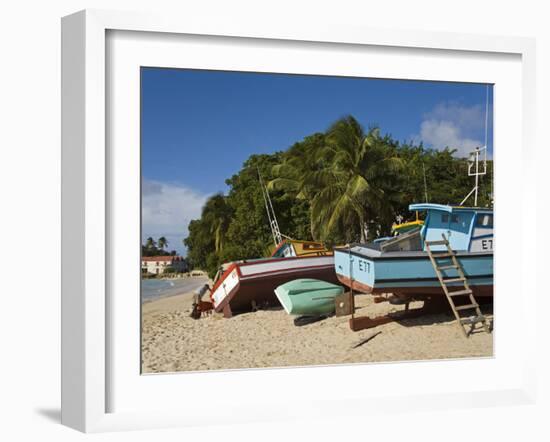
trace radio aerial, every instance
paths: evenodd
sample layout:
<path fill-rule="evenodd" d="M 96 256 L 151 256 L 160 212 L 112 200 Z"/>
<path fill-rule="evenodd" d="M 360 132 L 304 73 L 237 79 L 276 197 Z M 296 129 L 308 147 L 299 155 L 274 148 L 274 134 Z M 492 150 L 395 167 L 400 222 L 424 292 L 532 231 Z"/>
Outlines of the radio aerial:
<path fill-rule="evenodd" d="M 470 153 L 468 161 L 468 176 L 475 176 L 475 186 L 468 194 L 460 204 L 462 206 L 468 199 L 474 193 L 474 206 L 477 206 L 478 195 L 479 185 L 479 177 L 487 174 L 487 146 L 481 147 L 481 148 L 477 147 Z M 482 169 L 480 169 L 480 156 L 482 163 Z"/>

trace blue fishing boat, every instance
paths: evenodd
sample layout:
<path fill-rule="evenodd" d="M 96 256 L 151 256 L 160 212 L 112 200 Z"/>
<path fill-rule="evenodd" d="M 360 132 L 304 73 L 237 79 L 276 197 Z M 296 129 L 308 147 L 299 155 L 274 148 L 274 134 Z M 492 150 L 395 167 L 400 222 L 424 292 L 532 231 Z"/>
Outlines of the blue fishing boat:
<path fill-rule="evenodd" d="M 392 293 L 407 300 L 412 297 L 419 299 L 425 296 L 444 295 L 439 279 L 430 258 L 426 243 L 439 244 L 430 246 L 432 252 L 445 252 L 448 248 L 442 239 L 446 240 L 460 264 L 471 289 L 476 296 L 493 296 L 493 251 L 494 247 L 493 226 L 493 210 L 489 208 L 454 206 L 427 203 L 410 205 L 408 210 L 426 212 L 424 224 L 395 237 L 381 241 L 338 248 L 334 250 L 335 270 L 338 278 L 342 283 L 356 291 L 364 293 Z M 449 287 L 462 287 L 463 283 L 451 257 L 437 259 L 439 268 Z"/>

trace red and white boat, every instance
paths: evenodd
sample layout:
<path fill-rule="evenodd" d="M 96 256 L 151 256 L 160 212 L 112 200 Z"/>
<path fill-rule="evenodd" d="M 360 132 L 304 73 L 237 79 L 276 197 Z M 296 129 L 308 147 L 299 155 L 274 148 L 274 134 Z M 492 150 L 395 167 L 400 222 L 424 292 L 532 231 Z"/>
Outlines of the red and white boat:
<path fill-rule="evenodd" d="M 302 278 L 312 278 L 334 283 L 339 283 L 334 269 L 334 259 L 333 254 L 318 243 L 285 240 L 276 249 L 272 257 L 266 258 L 239 261 L 225 264 L 216 276 L 211 293 L 211 299 L 216 312 L 223 312 L 225 317 L 231 317 L 233 313 L 247 311 L 257 308 L 280 305 L 274 291 L 278 286 L 292 280 Z"/>
<path fill-rule="evenodd" d="M 333 251 L 329 250 L 321 242 L 292 240 L 288 238 L 283 240 L 268 191 L 259 175 L 260 182 L 270 226 L 276 247 L 271 257 L 238 261 L 224 264 L 216 276 L 210 296 L 215 311 L 224 313 L 224 317 L 231 317 L 233 313 L 280 305 L 274 291 L 278 286 L 295 279 L 304 278 L 312 278 L 334 283 L 338 283 L 334 265 Z"/>

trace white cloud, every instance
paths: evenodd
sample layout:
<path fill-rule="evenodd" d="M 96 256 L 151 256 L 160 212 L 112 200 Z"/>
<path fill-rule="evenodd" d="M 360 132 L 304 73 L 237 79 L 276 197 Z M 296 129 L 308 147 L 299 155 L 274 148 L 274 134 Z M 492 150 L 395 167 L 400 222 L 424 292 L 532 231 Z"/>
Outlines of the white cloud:
<path fill-rule="evenodd" d="M 185 249 L 181 241 L 188 235 L 188 225 L 191 220 L 199 218 L 208 195 L 202 194 L 185 186 L 144 179 L 142 183 L 142 240 L 150 236 L 156 239 L 161 236 L 165 236 L 169 242 L 168 250 L 178 250 L 181 254 Z"/>
<path fill-rule="evenodd" d="M 485 120 L 484 117 L 484 109 L 481 105 L 463 106 L 456 102 L 448 102 L 440 103 L 431 111 L 424 115 L 424 119 L 430 119 L 450 121 L 454 121 L 459 127 L 471 130 L 473 131 L 483 129 Z"/>
<path fill-rule="evenodd" d="M 476 137 L 483 130 L 485 122 L 484 109 L 479 105 L 468 107 L 451 102 L 438 104 L 434 109 L 423 116 L 423 120 L 420 126 L 420 133 L 412 138 L 418 141 L 422 141 L 426 146 L 436 149 L 441 150 L 447 147 L 453 149 L 457 149 L 456 156 L 464 157 L 476 147 L 481 147 L 484 143 Z"/>

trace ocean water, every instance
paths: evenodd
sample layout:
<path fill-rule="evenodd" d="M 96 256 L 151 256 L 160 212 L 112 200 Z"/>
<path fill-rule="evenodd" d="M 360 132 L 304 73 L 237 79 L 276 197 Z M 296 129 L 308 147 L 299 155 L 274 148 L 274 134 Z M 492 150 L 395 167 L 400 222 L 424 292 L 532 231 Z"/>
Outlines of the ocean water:
<path fill-rule="evenodd" d="M 176 279 L 142 279 L 141 284 L 141 301 L 145 302 L 164 297 L 177 295 L 195 290 L 203 285 L 208 283 L 208 277 L 195 277 Z"/>

